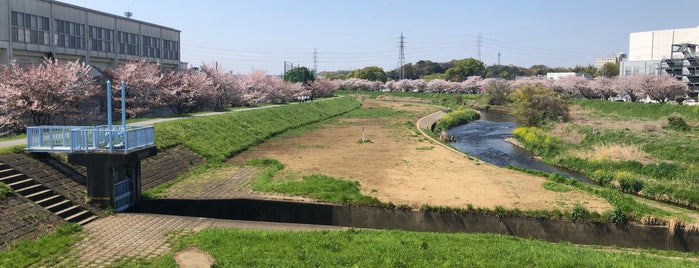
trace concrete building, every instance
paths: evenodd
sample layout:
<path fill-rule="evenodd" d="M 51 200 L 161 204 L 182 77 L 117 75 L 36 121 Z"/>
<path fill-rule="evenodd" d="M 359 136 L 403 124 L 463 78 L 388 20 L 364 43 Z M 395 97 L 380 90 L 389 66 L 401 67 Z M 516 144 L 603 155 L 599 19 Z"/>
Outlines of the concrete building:
<path fill-rule="evenodd" d="M 594 67 L 598 69 L 601 69 L 605 64 L 610 63 L 618 63 L 626 59 L 626 54 L 624 53 L 619 53 L 619 54 L 611 56 L 596 58 L 595 61 Z"/>
<path fill-rule="evenodd" d="M 158 63 L 165 69 L 179 69 L 183 64 L 180 60 L 180 31 L 175 29 L 94 10 L 57 1 L 47 0 L 0 0 L 0 52 L 0 63 L 7 64 L 13 59 L 22 64 L 38 64 L 46 57 L 53 57 L 58 60 L 82 60 L 100 71 L 117 65 L 120 61 L 139 58 Z"/>
<path fill-rule="evenodd" d="M 645 74 L 659 74 L 662 67 L 660 63 L 663 59 L 669 59 L 672 55 L 672 45 L 685 43 L 694 44 L 699 44 L 699 26 L 692 28 L 672 29 L 630 33 L 629 38 L 629 46 L 628 61 L 621 61 L 620 75 Z"/>

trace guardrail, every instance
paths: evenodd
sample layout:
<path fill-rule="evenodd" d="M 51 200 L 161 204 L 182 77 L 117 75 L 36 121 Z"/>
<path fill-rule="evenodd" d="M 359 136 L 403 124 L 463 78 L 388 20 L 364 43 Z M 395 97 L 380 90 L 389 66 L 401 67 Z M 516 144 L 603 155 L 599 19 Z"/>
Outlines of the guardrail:
<path fill-rule="evenodd" d="M 150 126 L 127 126 L 125 130 L 120 126 L 94 126 L 90 127 L 86 126 L 35 126 L 27 128 L 27 146 L 26 151 L 31 152 L 90 152 L 94 151 L 105 152 L 122 152 L 126 153 L 130 150 L 142 148 L 154 145 L 154 129 Z"/>

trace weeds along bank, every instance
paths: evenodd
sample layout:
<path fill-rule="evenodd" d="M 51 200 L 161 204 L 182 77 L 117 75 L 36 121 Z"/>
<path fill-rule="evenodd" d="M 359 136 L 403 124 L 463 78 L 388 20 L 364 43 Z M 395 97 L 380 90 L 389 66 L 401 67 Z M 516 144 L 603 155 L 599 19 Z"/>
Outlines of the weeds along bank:
<path fill-rule="evenodd" d="M 155 125 L 155 133 L 156 143 L 160 149 L 180 144 L 184 145 L 209 161 L 223 162 L 235 154 L 242 151 L 284 131 L 327 119 L 350 111 L 360 107 L 360 102 L 353 98 L 346 97 L 304 103 L 299 103 L 264 109 L 237 112 L 207 117 L 198 117 L 189 119 L 163 122 Z"/>
<path fill-rule="evenodd" d="M 662 104 L 627 103 L 581 100 L 575 103 L 580 109 L 570 122 L 538 128 L 532 127 L 517 129 L 514 134 L 517 139 L 528 149 L 543 157 L 550 162 L 582 173 L 601 184 L 625 192 L 644 196 L 663 201 L 667 201 L 696 209 L 699 208 L 699 178 L 699 142 L 699 107 Z"/>

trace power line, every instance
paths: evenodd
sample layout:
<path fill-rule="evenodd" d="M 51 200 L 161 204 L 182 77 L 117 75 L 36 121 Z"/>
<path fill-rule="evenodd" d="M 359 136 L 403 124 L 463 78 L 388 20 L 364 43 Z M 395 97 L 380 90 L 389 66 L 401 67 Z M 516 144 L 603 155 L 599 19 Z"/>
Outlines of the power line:
<path fill-rule="evenodd" d="M 318 49 L 314 48 L 313 59 L 313 69 L 314 73 L 317 72 L 317 50 Z"/>

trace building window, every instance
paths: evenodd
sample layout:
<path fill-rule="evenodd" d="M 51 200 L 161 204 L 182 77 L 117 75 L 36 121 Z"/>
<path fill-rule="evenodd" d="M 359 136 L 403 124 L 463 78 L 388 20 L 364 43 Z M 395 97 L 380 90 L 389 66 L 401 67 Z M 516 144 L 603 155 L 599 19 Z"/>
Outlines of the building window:
<path fill-rule="evenodd" d="M 158 38 L 151 37 L 147 36 L 142 36 L 142 57 L 160 58 L 160 39 Z"/>
<path fill-rule="evenodd" d="M 85 25 L 61 20 L 56 20 L 56 27 L 54 30 L 55 46 L 60 47 L 72 48 L 77 49 L 86 49 L 85 40 Z"/>
<path fill-rule="evenodd" d="M 179 43 L 175 41 L 163 40 L 163 59 L 178 60 L 179 60 Z"/>
<path fill-rule="evenodd" d="M 49 23 L 49 18 L 17 12 L 11 12 L 11 37 L 13 42 L 18 42 L 35 44 L 48 45 L 50 40 Z"/>
<path fill-rule="evenodd" d="M 93 26 L 89 26 L 89 36 L 91 44 L 91 51 L 111 52 L 115 52 L 114 45 L 114 30 L 107 29 Z"/>
<path fill-rule="evenodd" d="M 138 35 L 130 33 L 118 31 L 118 43 L 119 53 L 122 54 L 135 56 L 139 56 L 139 44 Z"/>

